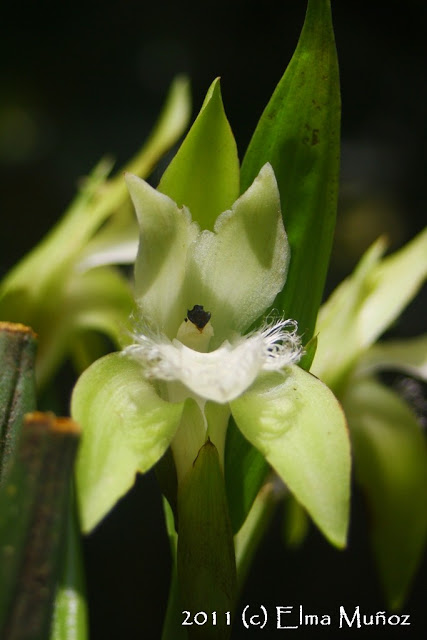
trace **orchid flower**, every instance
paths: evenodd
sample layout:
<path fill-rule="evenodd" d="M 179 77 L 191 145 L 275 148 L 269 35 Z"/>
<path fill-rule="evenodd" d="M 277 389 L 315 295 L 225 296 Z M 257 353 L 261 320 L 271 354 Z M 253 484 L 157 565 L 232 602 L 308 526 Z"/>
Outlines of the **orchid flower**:
<path fill-rule="evenodd" d="M 72 414 L 83 426 L 84 436 L 77 466 L 77 480 L 83 528 L 87 531 L 93 528 L 133 483 L 136 471 L 144 472 L 154 466 L 171 445 L 179 483 L 184 480 L 205 441 L 210 440 L 217 448 L 222 465 L 227 426 L 231 414 L 244 436 L 259 449 L 331 541 L 338 545 L 344 544 L 348 513 L 350 456 L 344 416 L 334 396 L 323 383 L 297 366 L 302 350 L 295 321 L 278 317 L 255 324 L 270 308 L 284 284 L 291 254 L 282 220 L 278 188 L 272 167 L 267 164 L 244 194 L 229 209 L 219 215 L 212 230 L 199 228 L 187 206 L 181 206 L 134 175 L 125 176 L 136 211 L 140 230 L 140 244 L 135 266 L 135 309 L 131 337 L 121 352 L 113 353 L 94 363 L 80 378 L 73 393 Z"/>

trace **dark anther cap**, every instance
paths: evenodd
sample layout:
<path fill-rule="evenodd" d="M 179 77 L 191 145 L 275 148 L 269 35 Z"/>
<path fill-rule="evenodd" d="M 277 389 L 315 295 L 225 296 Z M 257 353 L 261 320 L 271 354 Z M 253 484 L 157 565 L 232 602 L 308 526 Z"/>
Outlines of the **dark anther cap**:
<path fill-rule="evenodd" d="M 211 317 L 211 312 L 205 311 L 203 305 L 194 305 L 193 309 L 187 311 L 187 317 L 200 331 L 204 328 L 209 321 Z"/>

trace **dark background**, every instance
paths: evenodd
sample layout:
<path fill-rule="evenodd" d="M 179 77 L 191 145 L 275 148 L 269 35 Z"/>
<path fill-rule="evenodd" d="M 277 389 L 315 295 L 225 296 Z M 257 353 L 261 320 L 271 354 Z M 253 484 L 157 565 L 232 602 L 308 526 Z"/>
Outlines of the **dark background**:
<path fill-rule="evenodd" d="M 294 50 L 307 6 L 304 0 L 191 2 L 93 1 L 83 2 L 3 2 L 0 32 L 0 212 L 0 276 L 44 235 L 65 209 L 75 191 L 77 181 L 106 153 L 114 153 L 119 167 L 139 148 L 155 119 L 173 76 L 181 71 L 190 74 L 196 114 L 211 80 L 221 75 L 224 103 L 242 156 L 259 117 Z M 427 9 L 424 0 L 390 1 L 334 0 L 333 11 L 342 82 L 343 113 L 342 181 L 336 242 L 327 290 L 351 270 L 362 250 L 381 233 L 387 233 L 392 249 L 402 245 L 424 226 L 426 206 L 426 45 Z M 86 542 L 92 639 L 159 638 L 168 578 L 168 549 L 162 527 L 161 502 L 151 475 L 137 481 L 136 488 Z M 368 547 L 363 502 L 356 492 L 349 550 L 337 553 L 313 530 L 301 551 L 284 551 L 280 539 L 280 513 L 276 519 L 268 541 L 258 555 L 241 602 L 270 605 L 303 604 L 308 612 L 336 614 L 341 603 L 350 609 L 358 604 L 368 613 L 384 609 Z M 424 603 L 427 584 L 425 563 L 419 574 L 405 611 L 414 615 L 410 632 L 416 637 L 427 627 Z M 396 336 L 412 335 L 422 330 L 425 296 L 414 302 L 393 331 Z M 389 635 L 408 635 L 408 629 L 389 629 Z M 299 637 L 312 637 L 306 627 Z M 252 637 L 245 630 L 240 637 Z M 316 627 L 313 637 L 323 631 Z"/>

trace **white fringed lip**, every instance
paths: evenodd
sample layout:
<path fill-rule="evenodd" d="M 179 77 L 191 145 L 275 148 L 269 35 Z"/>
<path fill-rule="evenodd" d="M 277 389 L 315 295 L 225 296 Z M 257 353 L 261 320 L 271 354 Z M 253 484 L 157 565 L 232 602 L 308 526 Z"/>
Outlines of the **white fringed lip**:
<path fill-rule="evenodd" d="M 286 367 L 297 363 L 302 355 L 302 348 L 297 332 L 297 326 L 295 321 L 282 319 L 264 324 L 261 328 L 232 342 L 226 341 L 217 349 L 211 352 L 203 353 L 191 349 L 175 339 L 171 341 L 166 337 L 147 333 L 134 335 L 135 343 L 126 348 L 124 352 L 139 361 L 143 366 L 146 377 L 168 381 L 179 381 L 188 388 L 190 395 L 222 404 L 230 402 L 242 394 L 255 380 L 261 371 L 279 371 Z"/>

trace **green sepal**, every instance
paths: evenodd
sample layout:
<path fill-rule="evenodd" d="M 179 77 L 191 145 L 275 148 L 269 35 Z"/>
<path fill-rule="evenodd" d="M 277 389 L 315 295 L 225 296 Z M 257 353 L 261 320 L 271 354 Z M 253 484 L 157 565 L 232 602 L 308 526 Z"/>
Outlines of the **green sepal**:
<path fill-rule="evenodd" d="M 24 414 L 35 410 L 36 406 L 34 371 L 36 349 L 36 336 L 30 328 L 23 325 L 4 322 L 0 322 L 0 486 L 4 478 L 14 452 L 21 428 Z"/>
<path fill-rule="evenodd" d="M 382 585 L 391 609 L 399 608 L 403 603 L 421 558 L 427 538 L 427 449 L 424 435 L 414 415 L 406 403 L 393 392 L 371 378 L 358 381 L 353 380 L 342 402 L 348 418 L 353 446 L 356 477 L 364 492 L 368 503 L 372 545 Z"/>
<path fill-rule="evenodd" d="M 97 361 L 79 378 L 73 393 L 71 406 L 72 414 L 82 427 L 83 435 L 76 466 L 77 478 L 77 493 L 82 529 L 87 532 L 94 528 L 124 494 L 133 486 L 136 472 L 145 472 L 158 462 L 170 444 L 180 422 L 184 404 L 167 402 L 161 399 L 154 388 L 146 379 L 141 365 L 131 358 L 121 353 L 112 353 Z"/>
<path fill-rule="evenodd" d="M 219 79 L 216 79 L 209 89 L 199 114 L 173 160 L 164 173 L 157 189 L 171 198 L 180 206 L 186 205 L 190 210 L 193 220 L 197 221 L 201 228 L 212 230 L 216 219 L 221 212 L 228 210 L 239 196 L 239 164 L 236 144 L 229 124 L 224 111 L 221 95 Z"/>
<path fill-rule="evenodd" d="M 285 73 L 278 85 L 258 124 L 245 156 L 241 169 L 242 190 L 246 189 L 267 161 L 272 164 L 278 182 L 283 216 L 291 247 L 292 257 L 286 286 L 274 305 L 298 322 L 300 332 L 306 342 L 311 338 L 323 290 L 333 237 L 337 204 L 340 138 L 340 100 L 338 68 L 329 0 L 309 0 L 306 17 L 297 48 Z"/>
<path fill-rule="evenodd" d="M 345 419 L 342 409 L 330 390 L 315 377 L 294 365 L 287 368 L 284 374 L 278 373 L 265 374 L 258 379 L 246 393 L 230 403 L 232 414 L 243 435 L 261 452 L 332 544 L 342 548 L 346 542 L 349 512 L 350 448 Z"/>
<path fill-rule="evenodd" d="M 200 611 L 205 611 L 211 619 L 212 612 L 217 612 L 217 623 L 215 627 L 210 623 L 203 626 L 192 625 L 187 627 L 189 639 L 218 640 L 225 640 L 231 636 L 231 626 L 226 625 L 226 612 L 233 613 L 236 591 L 236 570 L 233 539 L 229 516 L 223 476 L 217 451 L 214 445 L 208 440 L 202 448 L 190 471 L 179 488 L 178 501 L 179 524 L 178 531 L 178 573 L 182 610 L 187 610 L 193 615 Z"/>
<path fill-rule="evenodd" d="M 51 414 L 44 414 L 35 412 L 26 416 L 13 464 L 0 491 L 0 635 L 3 640 L 22 638 L 30 640 L 45 640 L 49 635 L 54 597 L 60 573 L 65 523 L 72 469 L 80 432 L 76 424 L 68 419 L 57 419 Z"/>

